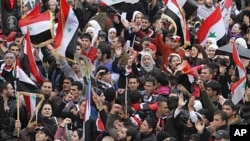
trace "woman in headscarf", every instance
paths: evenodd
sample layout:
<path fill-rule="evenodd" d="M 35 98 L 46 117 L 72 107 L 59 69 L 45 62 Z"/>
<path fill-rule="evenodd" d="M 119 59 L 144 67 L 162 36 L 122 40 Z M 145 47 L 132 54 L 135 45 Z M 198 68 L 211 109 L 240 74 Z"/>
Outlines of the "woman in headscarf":
<path fill-rule="evenodd" d="M 245 39 L 243 38 L 237 38 L 235 41 L 236 45 L 239 46 L 246 48 L 247 48 L 247 44 Z"/>
<path fill-rule="evenodd" d="M 160 69 L 156 67 L 155 62 L 153 58 L 149 52 L 143 52 L 141 56 L 140 65 L 140 71 L 136 70 L 133 70 L 134 73 L 139 77 L 140 85 L 142 85 L 142 87 L 145 83 L 146 78 L 153 72 L 160 71 Z"/>
<path fill-rule="evenodd" d="M 98 37 L 98 33 L 93 27 L 89 27 L 86 29 L 86 33 L 90 34 L 92 38 L 91 45 L 91 46 L 95 46 L 96 45 L 96 41 Z"/>
<path fill-rule="evenodd" d="M 93 32 L 95 36 L 94 39 L 92 36 L 92 44 L 90 44 L 94 46 L 94 43 L 97 39 L 99 31 L 101 31 L 101 27 L 97 21 L 95 20 L 90 20 L 87 25 L 87 27 L 85 31 L 87 32 L 87 28 L 92 27 L 94 30 L 94 32 Z"/>
<path fill-rule="evenodd" d="M 112 41 L 116 36 L 117 34 L 117 30 L 113 27 L 111 27 L 108 31 L 108 41 L 110 45 Z"/>
<path fill-rule="evenodd" d="M 212 44 L 217 44 L 217 42 L 215 38 L 209 37 L 208 37 L 205 44 L 204 48 L 206 49 L 207 48 Z"/>
<path fill-rule="evenodd" d="M 138 11 L 134 11 L 133 14 L 131 21 L 132 22 L 136 22 L 134 23 L 138 26 L 136 27 L 140 27 L 143 14 L 142 12 Z"/>

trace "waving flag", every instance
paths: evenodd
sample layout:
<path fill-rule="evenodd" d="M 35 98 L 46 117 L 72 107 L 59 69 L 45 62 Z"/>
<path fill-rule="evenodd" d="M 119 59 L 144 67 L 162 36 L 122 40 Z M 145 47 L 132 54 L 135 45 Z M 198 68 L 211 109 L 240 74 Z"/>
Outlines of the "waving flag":
<path fill-rule="evenodd" d="M 75 48 L 76 44 L 74 45 L 69 46 L 70 42 L 74 42 L 76 43 L 77 38 L 73 38 L 76 36 L 77 29 L 79 24 L 76 16 L 69 4 L 65 1 L 67 0 L 61 0 L 60 3 L 60 8 L 58 22 L 58 26 L 56 30 L 56 34 L 54 47 L 57 53 L 62 56 L 65 57 L 69 56 L 67 54 L 71 55 L 70 56 L 71 59 L 75 51 Z"/>
<path fill-rule="evenodd" d="M 138 0 L 100 0 L 103 2 L 107 5 L 110 5 L 108 6 L 118 4 L 123 2 L 126 3 L 134 4 L 140 1 Z"/>
<path fill-rule="evenodd" d="M 44 99 L 44 96 L 41 94 L 33 93 L 23 92 L 19 92 L 21 96 L 22 95 L 23 96 L 26 108 L 27 108 L 28 112 L 31 117 L 34 116 L 35 113 L 38 112 Z"/>
<path fill-rule="evenodd" d="M 218 5 L 214 11 L 205 19 L 201 25 L 199 30 L 197 34 L 199 42 L 202 46 L 204 46 L 206 41 L 208 37 L 212 37 L 216 39 L 216 41 L 220 40 L 226 34 L 225 25 L 223 21 L 222 13 L 221 12 L 220 5 Z"/>
<path fill-rule="evenodd" d="M 233 60 L 236 65 L 237 68 L 239 73 L 239 80 L 231 85 L 232 96 L 232 100 L 234 104 L 237 104 L 243 97 L 245 92 L 246 82 L 246 71 L 244 66 L 239 57 L 238 52 L 236 48 L 235 44 L 234 44 L 232 52 Z"/>
<path fill-rule="evenodd" d="M 231 12 L 232 4 L 232 0 L 224 0 L 220 2 L 222 15 L 224 24 L 225 24 L 225 28 L 227 32 L 229 25 L 229 21 Z"/>
<path fill-rule="evenodd" d="M 23 97 L 25 104 L 26 107 L 29 115 L 30 115 L 30 120 L 28 124 L 28 128 L 29 127 L 33 126 L 31 125 L 37 123 L 37 118 L 34 117 L 38 112 L 41 107 L 43 102 L 45 99 L 43 94 L 34 93 L 22 92 L 23 91 L 19 92 Z"/>
<path fill-rule="evenodd" d="M 0 35 L 0 40 L 1 42 L 5 42 L 6 41 L 6 37 L 4 35 Z"/>
<path fill-rule="evenodd" d="M 47 45 L 52 39 L 54 35 L 54 18 L 52 13 L 48 11 L 40 14 L 35 12 L 30 12 L 32 13 L 27 16 L 26 16 L 22 19 L 19 20 L 19 26 L 23 34 L 26 34 L 27 32 L 27 27 L 29 27 L 31 42 L 37 47 L 42 47 Z M 38 11 L 37 9 L 36 11 Z"/>
<path fill-rule="evenodd" d="M 13 31 L 11 31 L 9 35 L 7 36 L 9 37 L 6 37 L 7 46 L 9 46 L 9 44 L 11 44 L 13 42 L 14 38 L 15 37 L 17 32 Z"/>
<path fill-rule="evenodd" d="M 36 83 L 31 80 L 28 76 L 23 70 L 21 67 L 21 65 L 20 65 L 18 57 L 16 57 L 16 64 L 15 68 L 17 81 L 17 91 L 35 92 L 38 93 L 40 92 L 40 90 Z"/>
<path fill-rule="evenodd" d="M 175 33 L 173 34 L 179 35 L 183 44 L 186 45 L 190 44 L 190 39 L 189 35 L 188 28 L 185 17 L 183 10 L 180 7 L 176 0 L 170 0 L 167 4 L 167 8 L 165 12 L 168 21 L 170 21 L 172 23 L 175 29 Z"/>
<path fill-rule="evenodd" d="M 39 15 L 41 10 L 41 5 L 42 5 L 40 1 L 28 14 L 23 17 L 24 18 L 34 18 L 34 17 Z"/>
<path fill-rule="evenodd" d="M 180 7 L 182 7 L 185 12 L 185 15 L 186 19 L 189 19 L 192 14 L 193 14 L 196 9 L 197 11 L 198 6 L 196 2 L 193 0 L 177 0 L 177 4 L 178 3 Z"/>
<path fill-rule="evenodd" d="M 25 34 L 25 39 L 24 52 L 29 58 L 29 66 L 31 79 L 39 84 L 41 84 L 45 81 L 46 81 L 40 74 L 40 72 L 36 64 L 35 59 L 33 54 L 32 43 L 31 45 L 30 35 L 29 28 L 26 35 Z"/>

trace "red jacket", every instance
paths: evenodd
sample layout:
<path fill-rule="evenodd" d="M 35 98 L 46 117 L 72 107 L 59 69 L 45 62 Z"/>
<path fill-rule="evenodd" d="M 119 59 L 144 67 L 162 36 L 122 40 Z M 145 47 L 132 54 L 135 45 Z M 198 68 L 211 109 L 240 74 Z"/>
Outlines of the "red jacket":
<path fill-rule="evenodd" d="M 162 54 L 162 64 L 161 68 L 164 68 L 165 64 L 167 67 L 168 63 L 168 60 L 169 54 L 174 53 L 175 53 L 179 54 L 182 59 L 183 59 L 185 55 L 185 51 L 184 49 L 180 49 L 177 53 L 176 51 L 171 49 L 168 45 L 165 44 L 162 39 L 162 34 L 157 34 L 156 37 L 155 42 L 157 46 L 157 50 Z"/>
<path fill-rule="evenodd" d="M 82 53 L 82 55 L 84 55 L 88 57 L 91 61 L 93 64 L 94 62 L 94 61 L 97 57 L 97 49 L 96 48 L 91 46 L 87 51 L 83 50 Z"/>

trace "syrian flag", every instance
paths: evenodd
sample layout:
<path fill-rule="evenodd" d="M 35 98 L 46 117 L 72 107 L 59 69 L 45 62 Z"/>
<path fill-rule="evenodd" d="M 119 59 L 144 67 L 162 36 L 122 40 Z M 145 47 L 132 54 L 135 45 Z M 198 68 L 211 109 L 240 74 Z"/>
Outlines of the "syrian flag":
<path fill-rule="evenodd" d="M 58 26 L 56 30 L 55 42 L 54 47 L 57 53 L 62 56 L 65 57 L 71 58 L 74 56 L 76 43 L 77 43 L 77 30 L 79 23 L 76 16 L 71 7 L 66 1 L 67 0 L 61 0 L 60 2 L 60 6 L 58 22 Z M 75 45 L 70 45 L 71 42 L 75 43 Z"/>
<path fill-rule="evenodd" d="M 33 12 L 32 11 L 30 15 L 24 17 L 24 18 L 19 20 L 19 26 L 23 34 L 27 34 L 27 27 L 29 27 L 31 42 L 37 47 L 43 47 L 47 45 L 52 39 L 54 35 L 54 21 L 53 14 L 49 11 L 42 13 L 41 14 Z"/>
<path fill-rule="evenodd" d="M 24 52 L 29 58 L 29 66 L 31 79 L 36 82 L 40 85 L 41 84 L 45 81 L 46 81 L 41 75 L 39 70 L 36 64 L 36 62 L 33 54 L 33 50 L 30 38 L 30 33 L 28 28 L 27 31 L 28 29 L 26 36 L 25 34 L 25 39 Z"/>
<path fill-rule="evenodd" d="M 232 0 L 224 0 L 220 2 L 221 10 L 223 19 L 225 26 L 226 31 L 227 31 L 229 26 L 229 22 L 232 6 Z"/>
<path fill-rule="evenodd" d="M 6 37 L 7 46 L 9 46 L 14 40 L 15 35 L 16 37 L 17 32 L 13 31 L 11 31 L 9 35 L 7 36 L 9 37 Z"/>
<path fill-rule="evenodd" d="M 22 19 L 25 18 L 34 18 L 34 17 L 39 15 L 41 10 L 41 5 L 42 5 L 40 1 L 29 13 L 22 18 Z"/>
<path fill-rule="evenodd" d="M 139 2 L 139 0 L 101 0 L 102 2 L 109 6 L 112 5 L 118 4 L 123 2 L 126 3 L 134 4 Z"/>
<path fill-rule="evenodd" d="M 193 83 L 195 79 L 194 80 L 194 76 L 196 72 L 201 70 L 202 68 L 202 66 L 201 65 L 193 67 L 191 67 L 189 63 L 187 61 L 183 61 L 179 66 L 178 64 L 178 68 L 177 70 L 182 72 L 182 73 L 187 75 L 189 79 L 189 82 L 192 83 Z"/>
<path fill-rule="evenodd" d="M 33 127 L 31 126 L 37 123 L 37 115 L 39 114 L 37 114 L 42 105 L 42 104 L 45 99 L 43 94 L 36 93 L 20 92 L 19 92 L 22 96 L 24 100 L 26 108 L 27 108 L 28 114 L 30 119 L 28 125 L 28 127 Z"/>
<path fill-rule="evenodd" d="M 236 65 L 237 68 L 239 73 L 239 80 L 231 85 L 230 87 L 231 87 L 232 96 L 232 100 L 235 105 L 243 98 L 245 92 L 246 84 L 246 71 L 244 66 L 239 57 L 238 52 L 236 48 L 238 48 L 234 45 L 236 44 L 234 44 L 232 52 L 233 60 Z"/>
<path fill-rule="evenodd" d="M 32 117 L 39 111 L 39 110 L 43 101 L 44 101 L 44 95 L 42 94 L 33 93 L 23 92 L 19 92 L 23 97 L 25 104 L 26 107 L 31 118 Z"/>
<path fill-rule="evenodd" d="M 220 40 L 226 33 L 225 26 L 220 8 L 220 5 L 218 5 L 216 9 L 205 19 L 201 25 L 199 30 L 197 34 L 199 42 L 202 46 L 204 46 L 206 41 L 208 37 L 211 37 L 216 39 L 216 41 Z"/>
<path fill-rule="evenodd" d="M 178 3 L 180 7 L 182 7 L 185 12 L 185 18 L 188 19 L 189 19 L 191 15 L 195 12 L 196 9 L 197 11 L 198 6 L 196 2 L 193 0 L 177 0 L 177 4 Z"/>
<path fill-rule="evenodd" d="M 167 6 L 165 13 L 167 17 L 167 20 L 171 22 L 173 25 L 175 29 L 174 33 L 175 35 L 179 35 L 181 38 L 181 40 L 182 44 L 187 45 L 191 44 L 190 43 L 190 39 L 188 30 L 188 26 L 186 21 L 184 12 L 183 11 L 180 7 L 176 0 L 171 0 L 167 3 L 166 7 Z"/>
<path fill-rule="evenodd" d="M 21 67 L 18 57 L 16 57 L 16 64 L 15 68 L 16 70 L 17 86 L 17 91 L 35 92 L 38 93 L 40 92 L 40 90 L 36 83 L 31 80 L 28 76 L 23 70 Z"/>

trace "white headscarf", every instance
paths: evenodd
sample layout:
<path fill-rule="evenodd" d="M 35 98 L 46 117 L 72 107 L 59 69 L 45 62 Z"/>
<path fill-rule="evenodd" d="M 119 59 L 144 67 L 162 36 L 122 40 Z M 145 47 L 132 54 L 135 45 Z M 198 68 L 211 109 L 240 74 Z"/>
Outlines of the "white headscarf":
<path fill-rule="evenodd" d="M 152 71 L 154 67 L 155 63 L 155 62 L 152 56 L 149 52 L 142 52 L 144 53 L 140 53 L 142 54 L 141 59 L 141 63 L 140 61 L 141 67 L 142 67 L 148 72 Z M 149 56 L 151 60 L 151 62 L 150 66 L 145 66 L 143 62 L 143 59 L 145 56 Z"/>
<path fill-rule="evenodd" d="M 117 30 L 113 27 L 109 29 L 108 32 L 108 40 L 111 44 L 112 40 L 113 39 L 110 39 L 109 35 L 110 31 L 111 33 L 112 31 L 117 33 Z"/>
<path fill-rule="evenodd" d="M 235 43 L 237 43 L 241 46 L 245 48 L 247 48 L 247 44 L 245 39 L 243 38 L 237 38 L 235 41 Z"/>
<path fill-rule="evenodd" d="M 137 13 L 138 14 L 142 14 L 142 12 L 138 11 L 134 11 L 133 13 L 132 20 L 135 20 L 136 18 Z"/>
<path fill-rule="evenodd" d="M 209 37 L 208 37 L 206 41 L 208 41 L 208 40 L 212 42 L 212 44 L 217 44 L 217 42 L 215 38 Z"/>
<path fill-rule="evenodd" d="M 86 33 L 88 33 L 88 31 L 92 31 L 93 33 L 94 34 L 92 38 L 91 45 L 95 45 L 94 44 L 98 36 L 98 32 L 96 32 L 96 31 L 93 27 L 89 27 L 86 29 Z"/>
<path fill-rule="evenodd" d="M 92 28 L 93 27 L 96 31 L 97 33 L 101 30 L 101 26 L 99 24 L 96 20 L 91 20 L 88 22 L 89 26 L 90 24 Z"/>
<path fill-rule="evenodd" d="M 91 45 L 95 45 L 94 44 L 98 36 L 99 31 L 101 30 L 101 26 L 99 24 L 96 20 L 91 20 L 87 23 L 92 26 L 89 26 L 91 27 L 94 29 L 94 35 L 96 35 L 92 38 L 92 42 Z M 88 28 L 90 28 L 88 27 L 86 30 L 86 33 Z"/>

